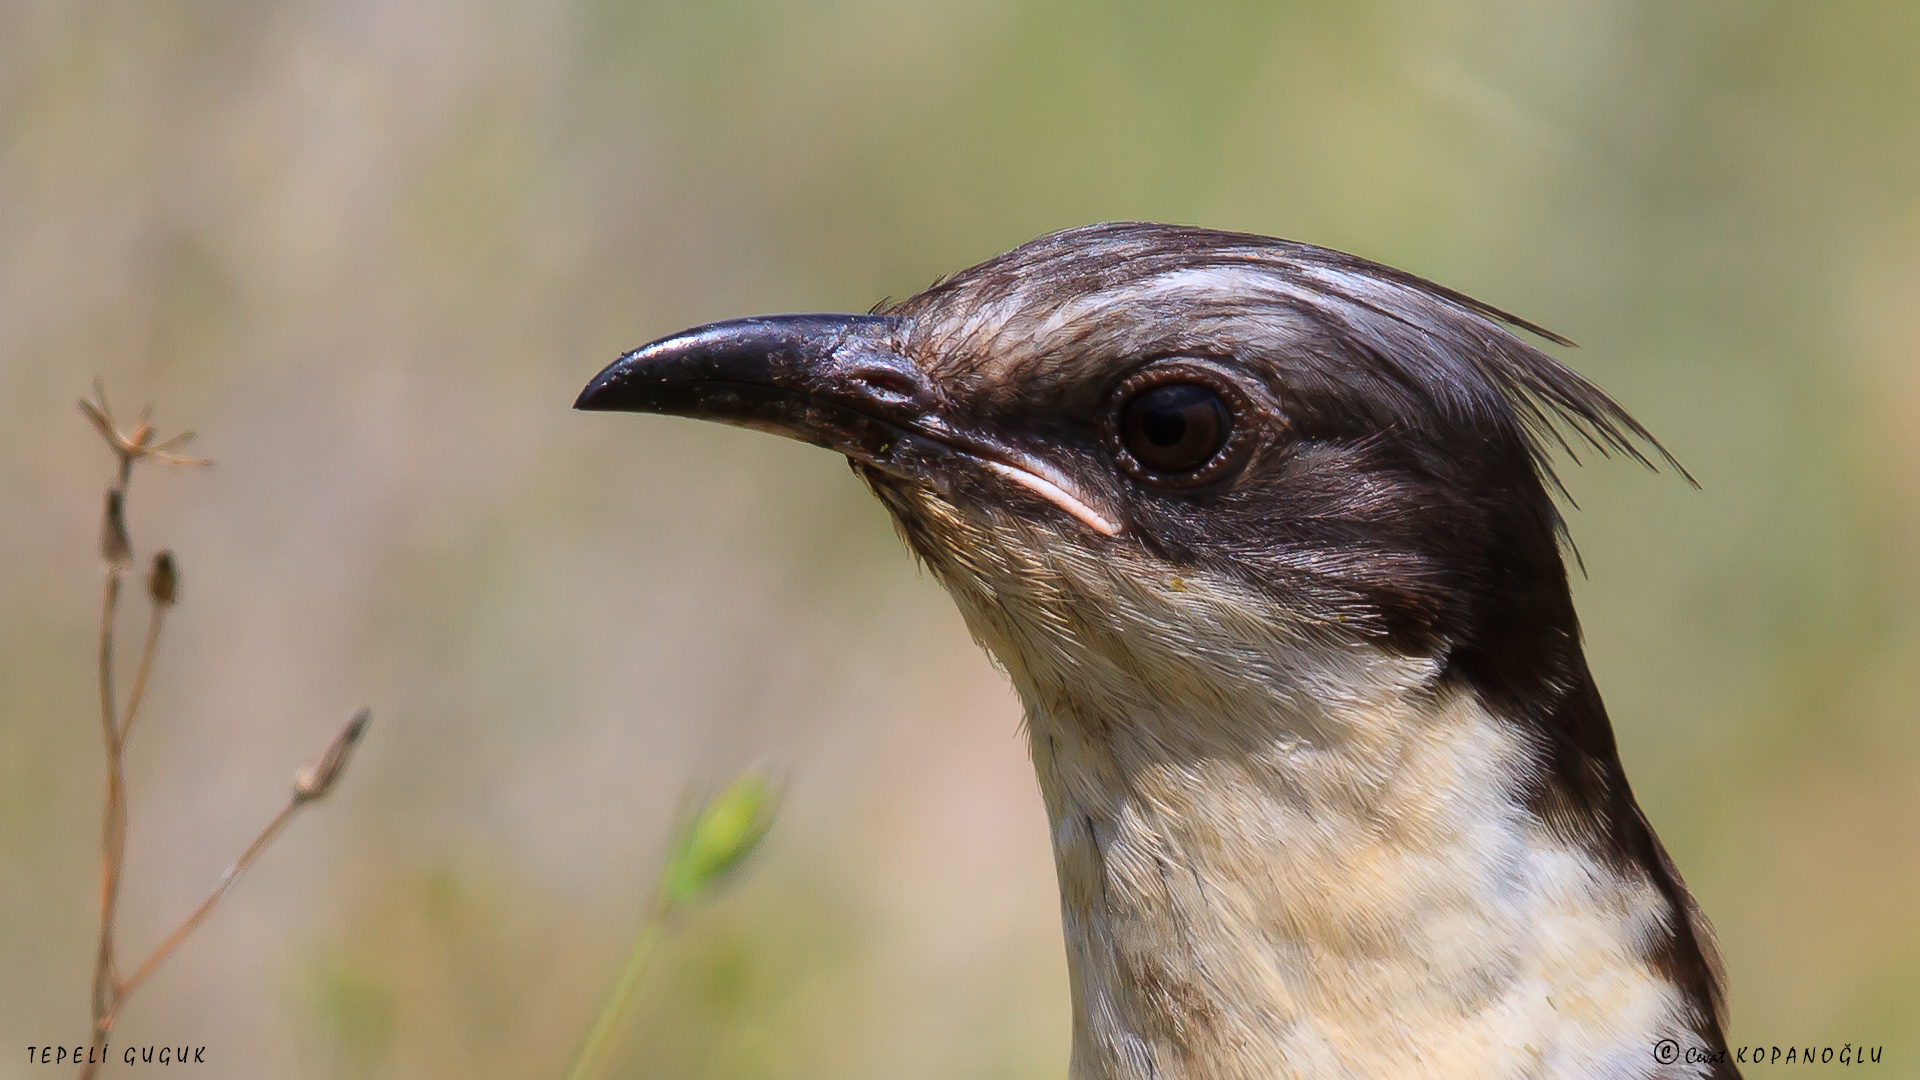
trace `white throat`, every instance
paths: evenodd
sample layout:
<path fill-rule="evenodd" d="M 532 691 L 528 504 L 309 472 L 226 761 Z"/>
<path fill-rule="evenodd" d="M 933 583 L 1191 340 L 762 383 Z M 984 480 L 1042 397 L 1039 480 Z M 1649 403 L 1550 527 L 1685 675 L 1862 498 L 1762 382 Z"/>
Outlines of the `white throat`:
<path fill-rule="evenodd" d="M 1651 967 L 1645 954 L 1667 908 L 1650 882 L 1626 879 L 1552 837 L 1517 802 L 1521 750 L 1509 730 L 1464 693 L 1438 701 L 1382 700 L 1349 720 L 1367 730 L 1347 746 L 1320 746 L 1273 722 L 1267 746 L 1242 755 L 1198 755 L 1176 729 L 1209 726 L 1220 718 L 1084 716 L 1067 701 L 1029 711 L 1035 762 L 1052 821 L 1076 1017 L 1074 1080 L 1318 1077 L 1662 1076 L 1653 1045 L 1668 1036 L 1690 1045 L 1681 993 Z"/>
<path fill-rule="evenodd" d="M 1471 691 L 1432 691 L 1433 663 L 1358 647 L 1297 650 L 1291 692 L 1214 693 L 1209 708 L 1169 711 L 1165 684 L 1074 686 L 1072 679 L 1131 679 L 1117 670 L 1060 672 L 1007 664 L 1027 706 L 1033 757 L 1051 820 L 1076 1018 L 1071 1076 L 1076 1080 L 1198 1080 L 1297 1077 L 1628 1077 L 1698 1075 L 1699 1066 L 1659 1064 L 1654 1044 L 1665 1037 L 1690 1046 L 1685 998 L 1648 960 L 1668 907 L 1651 881 L 1618 872 L 1552 835 L 1519 801 L 1526 759 L 1516 728 L 1490 715 Z"/>

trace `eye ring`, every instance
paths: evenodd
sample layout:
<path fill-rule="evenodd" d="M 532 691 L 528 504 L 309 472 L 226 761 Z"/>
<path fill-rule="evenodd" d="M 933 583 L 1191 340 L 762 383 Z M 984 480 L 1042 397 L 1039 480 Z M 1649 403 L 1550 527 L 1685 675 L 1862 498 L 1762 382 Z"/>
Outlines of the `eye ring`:
<path fill-rule="evenodd" d="M 1177 359 L 1158 362 L 1125 378 L 1110 391 L 1103 432 L 1110 453 L 1126 473 L 1142 482 L 1164 488 L 1189 488 L 1217 480 L 1242 463 L 1255 438 L 1252 403 L 1237 381 L 1206 363 Z M 1159 402 L 1163 412 L 1167 409 L 1183 410 L 1187 418 L 1198 420 L 1203 430 L 1191 434 L 1178 421 L 1170 433 L 1173 438 L 1188 436 L 1203 440 L 1185 449 L 1205 452 L 1208 446 L 1205 429 L 1209 404 L 1223 429 L 1212 449 L 1189 469 L 1147 461 L 1128 446 L 1130 437 L 1138 443 L 1143 418 L 1129 415 L 1129 408 L 1154 391 L 1164 391 Z M 1185 387 L 1205 392 L 1206 398 L 1177 392 Z M 1172 445 L 1168 449 L 1177 457 L 1181 448 Z"/>

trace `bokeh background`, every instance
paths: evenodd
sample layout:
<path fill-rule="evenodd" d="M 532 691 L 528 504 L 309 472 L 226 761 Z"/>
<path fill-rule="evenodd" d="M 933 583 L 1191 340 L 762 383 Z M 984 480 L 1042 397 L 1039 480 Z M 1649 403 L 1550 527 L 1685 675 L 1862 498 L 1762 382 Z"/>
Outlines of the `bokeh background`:
<path fill-rule="evenodd" d="M 1638 792 L 1722 935 L 1740 1043 L 1886 1046 L 1875 1076 L 1920 1074 L 1920 4 L 1564 0 L 1552 3 L 773 2 L 80 0 L 0 5 L 0 1077 L 26 1076 L 22 1046 L 84 1042 L 102 776 L 91 666 L 97 603 L 96 513 L 110 458 L 72 406 L 97 372 L 124 413 L 152 401 L 163 429 L 196 428 L 215 469 L 143 471 L 130 499 L 135 545 L 178 550 L 186 584 L 130 760 L 133 815 L 123 939 L 135 957 L 193 905 L 354 706 L 372 705 L 375 725 L 342 789 L 293 828 L 127 1012 L 114 1042 L 207 1045 L 203 1077 L 557 1077 L 624 957 L 682 795 L 763 760 L 786 779 L 787 807 L 760 862 L 734 892 L 684 925 L 656 970 L 620 1067 L 626 1078 L 1042 1078 L 1063 1076 L 1069 1025 L 1050 853 L 1012 697 L 838 458 L 800 445 L 685 421 L 569 413 L 581 383 L 621 350 L 698 321 L 775 310 L 860 310 L 1049 230 L 1104 219 L 1155 218 L 1286 235 L 1402 265 L 1567 333 L 1585 346 L 1565 356 L 1632 407 L 1699 477 L 1702 489 L 1616 461 L 1572 472 L 1587 637 Z"/>

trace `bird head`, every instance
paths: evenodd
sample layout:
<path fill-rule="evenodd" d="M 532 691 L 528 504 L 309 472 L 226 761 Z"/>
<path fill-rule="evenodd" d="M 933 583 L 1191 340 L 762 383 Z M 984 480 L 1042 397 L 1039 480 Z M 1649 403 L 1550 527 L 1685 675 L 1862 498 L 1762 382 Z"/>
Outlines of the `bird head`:
<path fill-rule="evenodd" d="M 587 386 L 576 407 L 685 415 L 774 431 L 844 453 L 895 516 L 905 540 L 957 598 L 975 633 L 1032 693 L 1128 694 L 1143 677 L 1166 693 L 1220 694 L 1253 680 L 1264 693 L 1310 678 L 1288 659 L 1360 641 L 1429 661 L 1432 678 L 1463 678 L 1520 714 L 1569 685 L 1581 664 L 1547 452 L 1567 429 L 1597 449 L 1647 460 L 1635 442 L 1657 443 L 1602 391 L 1508 331 L 1510 325 L 1562 340 L 1504 313 L 1403 272 L 1310 245 L 1200 229 L 1128 223 L 1079 228 L 1044 237 L 871 314 L 742 318 L 671 335 L 621 357 Z"/>

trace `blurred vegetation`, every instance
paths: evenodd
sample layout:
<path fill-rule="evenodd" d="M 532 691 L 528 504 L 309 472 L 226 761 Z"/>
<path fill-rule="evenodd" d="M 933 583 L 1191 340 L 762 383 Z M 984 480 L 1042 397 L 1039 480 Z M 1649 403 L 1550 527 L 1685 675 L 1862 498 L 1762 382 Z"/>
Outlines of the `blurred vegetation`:
<path fill-rule="evenodd" d="M 1165 4 L 981 0 L 954 4 L 425 0 L 73 2 L 0 6 L 0 1044 L 70 1043 L 83 1036 L 100 775 L 88 696 L 98 449 L 70 409 L 92 374 L 195 425 L 219 467 L 187 484 L 155 474 L 128 511 L 197 570 L 151 695 L 157 724 L 130 748 L 129 948 L 158 938 L 286 794 L 273 761 L 364 700 L 390 718 L 330 807 L 259 863 L 220 921 L 159 973 L 115 1041 L 207 1043 L 203 1076 L 556 1076 L 622 962 L 685 783 L 771 757 L 795 779 L 765 864 L 659 955 L 619 1075 L 638 1077 L 1059 1077 L 1068 1019 L 1045 828 L 1016 733 L 1017 709 L 932 583 L 917 579 L 879 510 L 830 455 L 719 427 L 569 414 L 578 386 L 619 350 L 705 319 L 776 310 L 860 310 L 1052 228 L 1121 217 L 1200 222 L 1341 246 L 1455 286 L 1581 340 L 1570 361 L 1619 395 L 1702 479 L 1702 491 L 1613 462 L 1572 473 L 1587 638 L 1639 794 L 1719 929 L 1732 973 L 1736 1041 L 1886 1044 L 1880 1076 L 1920 1076 L 1920 560 L 1920 5 L 1644 0 Z"/>
<path fill-rule="evenodd" d="M 645 976 L 672 922 L 689 916 L 688 909 L 731 880 L 759 847 L 774 823 L 778 800 L 763 772 L 749 769 L 720 792 L 699 804 L 677 831 L 660 874 L 655 901 L 644 920 L 623 968 L 568 1071 L 568 1080 L 596 1080 L 603 1075 L 624 1034 L 634 1025 L 635 1007 Z M 685 990 L 714 1001 L 726 1014 L 735 1014 L 746 987 L 749 958 L 736 952 L 694 973 Z M 718 991 L 702 995 L 701 989 Z"/>

